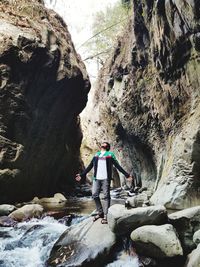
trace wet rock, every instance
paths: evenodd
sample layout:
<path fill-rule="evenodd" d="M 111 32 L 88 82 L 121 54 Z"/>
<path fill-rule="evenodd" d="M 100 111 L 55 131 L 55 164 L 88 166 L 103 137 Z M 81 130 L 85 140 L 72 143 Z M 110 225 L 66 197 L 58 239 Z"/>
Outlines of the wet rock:
<path fill-rule="evenodd" d="M 8 216 L 11 218 L 17 221 L 23 221 L 34 217 L 38 218 L 41 217 L 41 216 L 43 212 L 43 207 L 41 205 L 37 204 L 29 204 L 31 205 L 26 205 L 20 208 L 15 211 L 14 211 Z"/>
<path fill-rule="evenodd" d="M 0 1 L 0 97 L 1 101 L 0 110 L 0 203 L 11 203 L 31 200 L 36 194 L 38 197 L 51 196 L 55 193 L 65 189 L 69 190 L 74 184 L 74 175 L 82 165 L 79 150 L 82 137 L 79 114 L 86 105 L 90 85 L 85 67 L 80 57 L 76 52 L 66 25 L 62 19 L 54 11 L 45 9 L 42 1 L 27 0 L 11 1 Z"/>
<path fill-rule="evenodd" d="M 61 211 L 66 209 L 66 204 L 67 200 L 63 195 L 59 193 L 60 194 L 55 194 L 54 197 L 46 198 L 40 198 L 36 197 L 31 201 L 34 203 L 39 204 L 46 210 L 52 210 L 56 211 L 60 210 Z"/>
<path fill-rule="evenodd" d="M 13 205 L 6 204 L 2 204 L 1 206 L 0 204 L 0 216 L 4 216 L 8 215 L 17 208 Z"/>
<path fill-rule="evenodd" d="M 143 226 L 138 228 L 131 233 L 131 238 L 134 242 L 134 244 L 136 248 L 137 253 L 157 259 L 170 258 L 181 256 L 183 255 L 183 251 L 179 240 L 177 236 L 176 231 L 173 227 L 173 226 L 169 224 L 165 224 L 160 226 L 150 225 Z"/>
<path fill-rule="evenodd" d="M 17 223 L 17 221 L 7 216 L 1 216 L 0 219 L 0 226 L 5 227 L 11 227 L 16 225 Z"/>
<path fill-rule="evenodd" d="M 169 221 L 175 228 L 178 233 L 184 252 L 185 253 L 187 254 L 193 250 L 196 246 L 193 240 L 193 236 L 196 231 L 200 229 L 200 206 L 197 206 L 173 213 L 169 215 Z"/>
<path fill-rule="evenodd" d="M 109 229 L 108 225 L 102 225 L 99 219 L 94 224 L 91 217 L 78 224 L 73 226 L 66 230 L 56 243 L 53 248 L 51 252 L 50 257 L 48 261 L 48 266 L 75 266 L 73 267 L 82 266 L 95 266 L 99 267 L 104 265 L 105 260 L 114 246 L 116 241 L 115 236 Z"/>
<path fill-rule="evenodd" d="M 131 232 L 135 229 L 141 226 L 146 225 L 157 224 L 155 225 L 163 224 L 167 222 L 167 212 L 165 208 L 166 207 L 160 206 L 140 207 L 132 209 L 128 209 L 123 205 L 119 204 L 115 204 L 109 208 L 108 217 L 108 223 L 111 230 L 118 235 L 121 235 L 126 234 Z"/>
<path fill-rule="evenodd" d="M 63 224 L 67 226 L 70 226 L 72 222 L 73 219 L 77 217 L 74 215 L 65 215 L 67 216 L 62 216 L 62 219 L 61 217 L 59 218 L 55 217 L 53 218 L 58 219 L 58 222 Z"/>
<path fill-rule="evenodd" d="M 150 205 L 149 199 L 147 194 L 146 193 L 143 193 L 127 198 L 126 203 L 128 206 L 133 208 L 138 207 L 146 206 Z"/>

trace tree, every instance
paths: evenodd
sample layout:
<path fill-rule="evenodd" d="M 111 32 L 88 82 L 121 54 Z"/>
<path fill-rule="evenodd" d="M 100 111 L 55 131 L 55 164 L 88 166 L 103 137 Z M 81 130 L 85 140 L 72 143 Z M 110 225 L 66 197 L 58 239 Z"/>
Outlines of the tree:
<path fill-rule="evenodd" d="M 121 0 L 121 2 L 123 6 L 128 8 L 129 6 L 130 8 L 131 2 L 130 4 L 130 0 Z"/>
<path fill-rule="evenodd" d="M 115 42 L 117 41 L 117 37 L 123 32 L 124 28 L 127 24 L 129 18 L 130 12 L 130 5 L 127 5 L 126 0 L 120 0 L 113 6 L 108 6 L 104 12 L 102 11 L 97 12 L 92 26 L 92 30 L 93 36 L 88 40 L 84 44 L 90 52 L 84 60 L 95 58 L 97 58 L 100 64 L 104 64 L 108 54 L 113 47 Z"/>

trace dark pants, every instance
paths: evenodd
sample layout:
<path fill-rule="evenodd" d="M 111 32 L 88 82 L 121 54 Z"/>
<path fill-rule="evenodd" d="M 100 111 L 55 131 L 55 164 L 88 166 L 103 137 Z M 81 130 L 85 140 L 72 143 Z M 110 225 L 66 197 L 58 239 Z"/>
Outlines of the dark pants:
<path fill-rule="evenodd" d="M 95 202 L 96 206 L 96 207 L 98 214 L 102 215 L 107 216 L 108 210 L 108 209 L 110 206 L 110 199 L 111 201 L 110 194 L 110 182 L 108 179 L 102 180 L 97 180 L 97 179 L 93 181 L 92 192 L 92 196 Z M 105 203 L 105 208 L 103 212 L 103 209 L 100 198 L 99 197 L 101 189 L 103 190 L 104 197 Z"/>

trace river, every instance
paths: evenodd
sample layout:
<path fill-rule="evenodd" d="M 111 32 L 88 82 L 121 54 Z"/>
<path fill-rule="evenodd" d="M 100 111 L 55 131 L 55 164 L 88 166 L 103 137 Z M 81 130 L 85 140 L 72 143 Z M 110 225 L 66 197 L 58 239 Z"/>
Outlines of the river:
<path fill-rule="evenodd" d="M 52 217 L 47 216 L 41 219 L 32 219 L 27 222 L 18 223 L 15 227 L 0 227 L 0 267 L 43 267 L 47 266 L 45 263 L 49 256 L 51 250 L 54 244 L 63 232 L 69 227 L 65 225 L 65 220 L 56 220 Z M 88 216 L 94 209 L 94 204 L 92 200 L 84 198 L 85 199 L 72 199 L 71 203 L 69 200 L 68 205 L 69 214 L 76 214 L 72 220 L 71 224 L 78 223 L 88 217 Z M 113 260 L 114 261 L 106 266 L 108 267 L 138 267 L 138 261 L 137 257 L 133 257 L 128 255 L 123 249 L 122 251 L 118 253 L 117 258 Z"/>

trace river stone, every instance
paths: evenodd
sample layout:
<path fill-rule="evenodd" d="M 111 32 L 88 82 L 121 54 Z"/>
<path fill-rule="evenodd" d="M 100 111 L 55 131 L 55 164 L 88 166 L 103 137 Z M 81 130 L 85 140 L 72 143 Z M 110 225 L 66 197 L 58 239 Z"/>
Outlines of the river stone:
<path fill-rule="evenodd" d="M 198 245 L 198 247 L 194 250 L 191 252 L 192 253 L 188 255 L 186 263 L 184 267 L 199 267 L 200 265 L 200 245 Z"/>
<path fill-rule="evenodd" d="M 173 213 L 169 215 L 169 221 L 175 228 L 179 235 L 179 236 L 184 252 L 188 254 L 189 253 L 194 249 L 196 248 L 196 246 L 193 240 L 193 236 L 196 231 L 200 229 L 200 206 L 196 206 L 196 207 L 189 208 L 184 210 Z"/>
<path fill-rule="evenodd" d="M 54 210 L 58 211 L 59 210 L 63 210 L 65 207 L 66 201 L 67 201 L 65 197 L 61 194 L 59 193 L 60 194 L 55 194 L 54 197 L 50 197 L 40 198 L 36 197 L 31 201 L 36 204 L 40 204 L 46 210 Z"/>
<path fill-rule="evenodd" d="M 183 251 L 180 242 L 172 225 L 168 224 L 163 225 L 159 226 L 153 225 L 148 225 L 140 227 L 135 230 L 131 233 L 131 238 L 134 242 L 134 245 L 136 248 L 137 253 L 158 259 L 162 259 L 164 258 L 181 256 L 183 255 Z"/>
<path fill-rule="evenodd" d="M 21 221 L 35 217 L 37 218 L 41 216 L 43 212 L 43 207 L 41 205 L 37 204 L 29 204 L 31 205 L 26 205 L 20 208 L 15 211 L 14 211 L 8 216 L 11 218 L 18 221 Z"/>
<path fill-rule="evenodd" d="M 18 222 L 13 219 L 7 216 L 1 216 L 0 219 L 0 226 L 5 227 L 11 227 L 16 225 L 17 223 Z"/>
<path fill-rule="evenodd" d="M 108 223 L 111 230 L 118 235 L 121 235 L 129 233 L 135 229 L 141 226 L 146 225 L 151 225 L 153 224 L 158 225 L 163 224 L 167 222 L 167 212 L 164 206 L 159 206 L 141 207 L 130 209 L 125 208 L 125 206 L 120 204 L 114 204 L 116 205 L 112 205 L 109 209 L 108 216 Z"/>
<path fill-rule="evenodd" d="M 97 267 L 104 266 L 103 264 L 104 260 L 108 255 L 112 248 L 114 247 L 116 239 L 114 234 L 110 230 L 107 224 L 101 224 L 100 220 L 93 222 L 92 218 L 89 218 L 78 224 L 74 225 L 66 230 L 59 239 L 54 246 L 50 254 L 50 257 L 48 261 L 48 266 L 69 266 L 73 267 L 82 266 L 93 266 Z"/>
<path fill-rule="evenodd" d="M 4 216 L 8 215 L 17 208 L 13 205 L 6 204 L 2 204 L 1 206 L 0 204 L 0 216 Z"/>
<path fill-rule="evenodd" d="M 193 242 L 197 245 L 199 245 L 200 243 L 200 230 L 199 230 L 195 232 L 193 238 Z"/>
<path fill-rule="evenodd" d="M 134 208 L 137 207 L 141 207 L 149 203 L 148 196 L 146 193 L 143 193 L 127 198 L 126 202 L 129 206 Z"/>
<path fill-rule="evenodd" d="M 65 196 L 64 195 L 60 193 L 56 193 L 55 195 L 54 193 L 54 198 L 59 200 L 60 202 L 65 201 L 67 200 Z"/>

